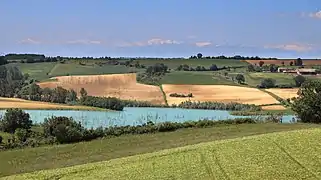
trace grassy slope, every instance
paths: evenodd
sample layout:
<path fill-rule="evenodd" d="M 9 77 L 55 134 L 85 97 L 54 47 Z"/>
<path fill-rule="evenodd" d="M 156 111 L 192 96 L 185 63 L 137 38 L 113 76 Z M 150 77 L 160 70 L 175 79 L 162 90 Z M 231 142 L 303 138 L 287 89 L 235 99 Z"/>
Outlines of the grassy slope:
<path fill-rule="evenodd" d="M 271 78 L 276 80 L 276 84 L 295 84 L 294 79 L 293 81 L 293 76 L 288 74 L 278 73 L 246 73 L 245 75 L 245 79 L 247 84 L 253 86 L 255 86 L 260 84 L 262 79 L 267 78 Z"/>
<path fill-rule="evenodd" d="M 213 75 L 213 72 L 192 72 L 180 71 L 176 71 L 167 74 L 162 78 L 161 83 L 162 84 L 185 84 L 204 85 L 213 85 L 217 84 L 226 85 L 237 85 L 231 81 L 228 81 L 222 77 Z"/>
<path fill-rule="evenodd" d="M 8 64 L 11 65 L 17 65 L 23 73 L 27 73 L 31 76 L 29 77 L 32 78 L 39 80 L 42 80 L 50 78 L 50 76 L 49 74 L 53 68 L 58 64 L 56 63 L 49 62 L 47 63 L 22 63 Z"/>
<path fill-rule="evenodd" d="M 134 71 L 139 71 L 139 69 L 122 66 L 118 66 L 108 65 L 100 66 L 96 65 L 92 62 L 90 62 L 85 66 L 80 65 L 76 62 L 71 62 L 69 63 L 64 64 L 58 63 L 25 63 L 9 64 L 12 65 L 16 65 L 20 68 L 23 73 L 28 73 L 32 79 L 33 78 L 34 78 L 40 81 L 47 80 L 51 77 L 57 76 L 70 75 L 90 75 L 105 74 L 109 74 L 126 73 Z"/>
<path fill-rule="evenodd" d="M 286 132 L 267 134 L 219 141 L 194 145 L 147 154 L 125 158 L 116 159 L 109 161 L 53 170 L 36 172 L 37 173 L 13 176 L 6 179 L 53 179 L 57 178 L 62 179 L 79 179 L 83 178 L 90 179 L 181 179 L 320 179 L 321 175 L 321 146 L 319 139 L 321 132 L 320 128 L 314 129 Z"/>
<path fill-rule="evenodd" d="M 114 138 L 74 144 L 44 147 L 26 149 L 0 152 L 0 176 L 5 176 L 20 173 L 30 172 L 43 169 L 50 169 L 101 161 L 157 151 L 164 149 L 179 147 L 203 142 L 240 137 L 259 134 L 307 128 L 318 127 L 318 125 L 300 124 L 245 124 L 241 125 L 236 125 L 220 126 L 211 128 L 193 129 L 186 129 L 173 132 L 139 135 L 131 135 L 118 137 Z"/>

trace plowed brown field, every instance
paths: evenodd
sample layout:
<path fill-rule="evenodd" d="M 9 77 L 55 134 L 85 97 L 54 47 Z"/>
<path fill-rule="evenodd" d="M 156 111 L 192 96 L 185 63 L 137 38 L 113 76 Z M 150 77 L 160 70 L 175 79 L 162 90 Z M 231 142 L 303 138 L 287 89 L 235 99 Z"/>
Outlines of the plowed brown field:
<path fill-rule="evenodd" d="M 182 102 L 190 99 L 192 101 L 208 101 L 229 102 L 237 102 L 247 104 L 255 104 L 257 105 L 278 103 L 278 101 L 268 94 L 254 88 L 240 87 L 236 86 L 220 85 L 172 85 L 166 84 L 162 85 L 163 89 L 166 94 L 166 99 L 167 97 L 168 104 L 178 104 Z M 194 97 L 192 98 L 182 98 L 172 97 L 168 96 L 172 93 L 186 94 L 192 93 Z"/>
<path fill-rule="evenodd" d="M 67 89 L 73 89 L 77 92 L 79 92 L 81 88 L 85 88 L 88 93 L 88 95 L 105 97 L 107 96 L 116 97 L 122 99 L 138 100 L 143 101 L 148 101 L 152 103 L 159 104 L 163 104 L 165 103 L 162 92 L 158 86 L 147 85 L 141 84 L 136 82 L 136 74 L 133 73 L 129 74 L 123 74 L 101 75 L 75 76 L 66 76 L 54 77 L 57 81 L 38 83 L 42 89 L 46 87 L 53 88 L 60 86 Z"/>
<path fill-rule="evenodd" d="M 296 61 L 294 59 L 292 60 L 288 59 L 282 60 L 282 59 L 280 60 L 244 60 L 247 62 L 251 64 L 256 64 L 258 65 L 260 61 L 263 61 L 265 65 L 273 64 L 278 65 L 282 65 L 282 63 L 283 61 L 285 65 L 290 65 L 291 60 L 292 62 Z M 321 65 L 321 60 L 303 60 L 303 65 Z"/>

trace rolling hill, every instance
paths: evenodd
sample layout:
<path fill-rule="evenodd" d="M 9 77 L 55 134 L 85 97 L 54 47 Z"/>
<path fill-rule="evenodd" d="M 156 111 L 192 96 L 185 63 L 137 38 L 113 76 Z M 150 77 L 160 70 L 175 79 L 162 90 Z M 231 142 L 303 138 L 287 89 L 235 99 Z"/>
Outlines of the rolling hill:
<path fill-rule="evenodd" d="M 69 179 L 129 179 L 233 179 L 316 179 L 320 179 L 321 175 L 321 145 L 318 140 L 321 134 L 321 129 L 320 128 L 310 129 L 268 134 L 252 136 L 240 138 L 203 143 L 146 154 L 116 159 L 108 161 L 75 166 L 66 168 L 40 171 L 36 172 L 5 177 L 2 179 Z"/>

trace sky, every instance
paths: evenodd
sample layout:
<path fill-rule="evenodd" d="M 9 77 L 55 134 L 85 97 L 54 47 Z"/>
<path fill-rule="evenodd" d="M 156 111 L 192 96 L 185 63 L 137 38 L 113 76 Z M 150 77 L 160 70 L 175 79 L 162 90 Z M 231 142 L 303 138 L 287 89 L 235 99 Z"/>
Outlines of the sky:
<path fill-rule="evenodd" d="M 122 57 L 187 57 L 200 53 L 206 56 L 216 56 L 221 55 L 232 56 L 236 55 L 287 58 L 321 58 L 321 0 L 200 0 L 96 0 L 92 1 L 86 0 L 53 0 L 49 1 L 39 0 L 0 0 L 0 54 L 15 53 L 38 53 L 50 56 L 90 56 L 97 57 L 101 56 Z"/>

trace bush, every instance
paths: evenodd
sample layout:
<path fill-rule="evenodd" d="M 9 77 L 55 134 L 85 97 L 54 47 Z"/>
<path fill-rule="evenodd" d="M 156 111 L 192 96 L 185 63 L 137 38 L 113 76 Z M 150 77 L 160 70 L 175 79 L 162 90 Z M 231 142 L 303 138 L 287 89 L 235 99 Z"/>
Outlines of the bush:
<path fill-rule="evenodd" d="M 28 131 L 31 129 L 32 123 L 32 122 L 28 113 L 26 113 L 20 109 L 7 109 L 3 119 L 1 121 L 1 125 L 2 131 L 7 132 L 12 134 L 16 132 L 14 131 L 19 128 L 24 129 Z"/>
<path fill-rule="evenodd" d="M 176 106 L 180 108 L 193 109 L 205 109 L 218 110 L 222 110 L 241 111 L 246 111 L 244 110 L 253 111 L 257 111 L 261 110 L 261 107 L 255 105 L 247 104 L 236 103 L 234 102 L 229 103 L 213 102 L 199 102 L 185 101 Z"/>
<path fill-rule="evenodd" d="M 2 144 L 3 138 L 0 134 L 0 144 Z"/>
<path fill-rule="evenodd" d="M 292 84 L 278 84 L 280 85 L 277 85 L 274 87 L 286 89 L 294 88 L 296 86 Z"/>
<path fill-rule="evenodd" d="M 274 79 L 270 78 L 265 78 L 267 79 L 263 79 L 261 82 L 260 87 L 267 88 L 271 88 L 275 87 L 275 85 L 276 81 Z"/>
<path fill-rule="evenodd" d="M 67 143 L 78 142 L 82 140 L 83 140 L 83 134 L 85 130 L 80 123 L 77 122 L 72 119 L 74 118 L 62 117 L 53 117 L 49 118 L 46 118 L 43 124 L 44 133 L 45 137 L 53 137 L 60 143 Z"/>
<path fill-rule="evenodd" d="M 17 128 L 19 129 L 16 129 L 15 133 L 15 137 L 21 142 L 25 142 L 27 140 L 28 136 L 28 131 L 25 129 Z"/>
<path fill-rule="evenodd" d="M 300 87 L 306 80 L 306 78 L 304 76 L 300 75 L 299 75 L 295 77 L 294 76 L 294 80 L 297 87 Z"/>
<path fill-rule="evenodd" d="M 175 93 L 171 93 L 170 96 L 171 97 L 193 97 L 193 94 L 191 93 L 187 94 L 187 95 Z"/>

